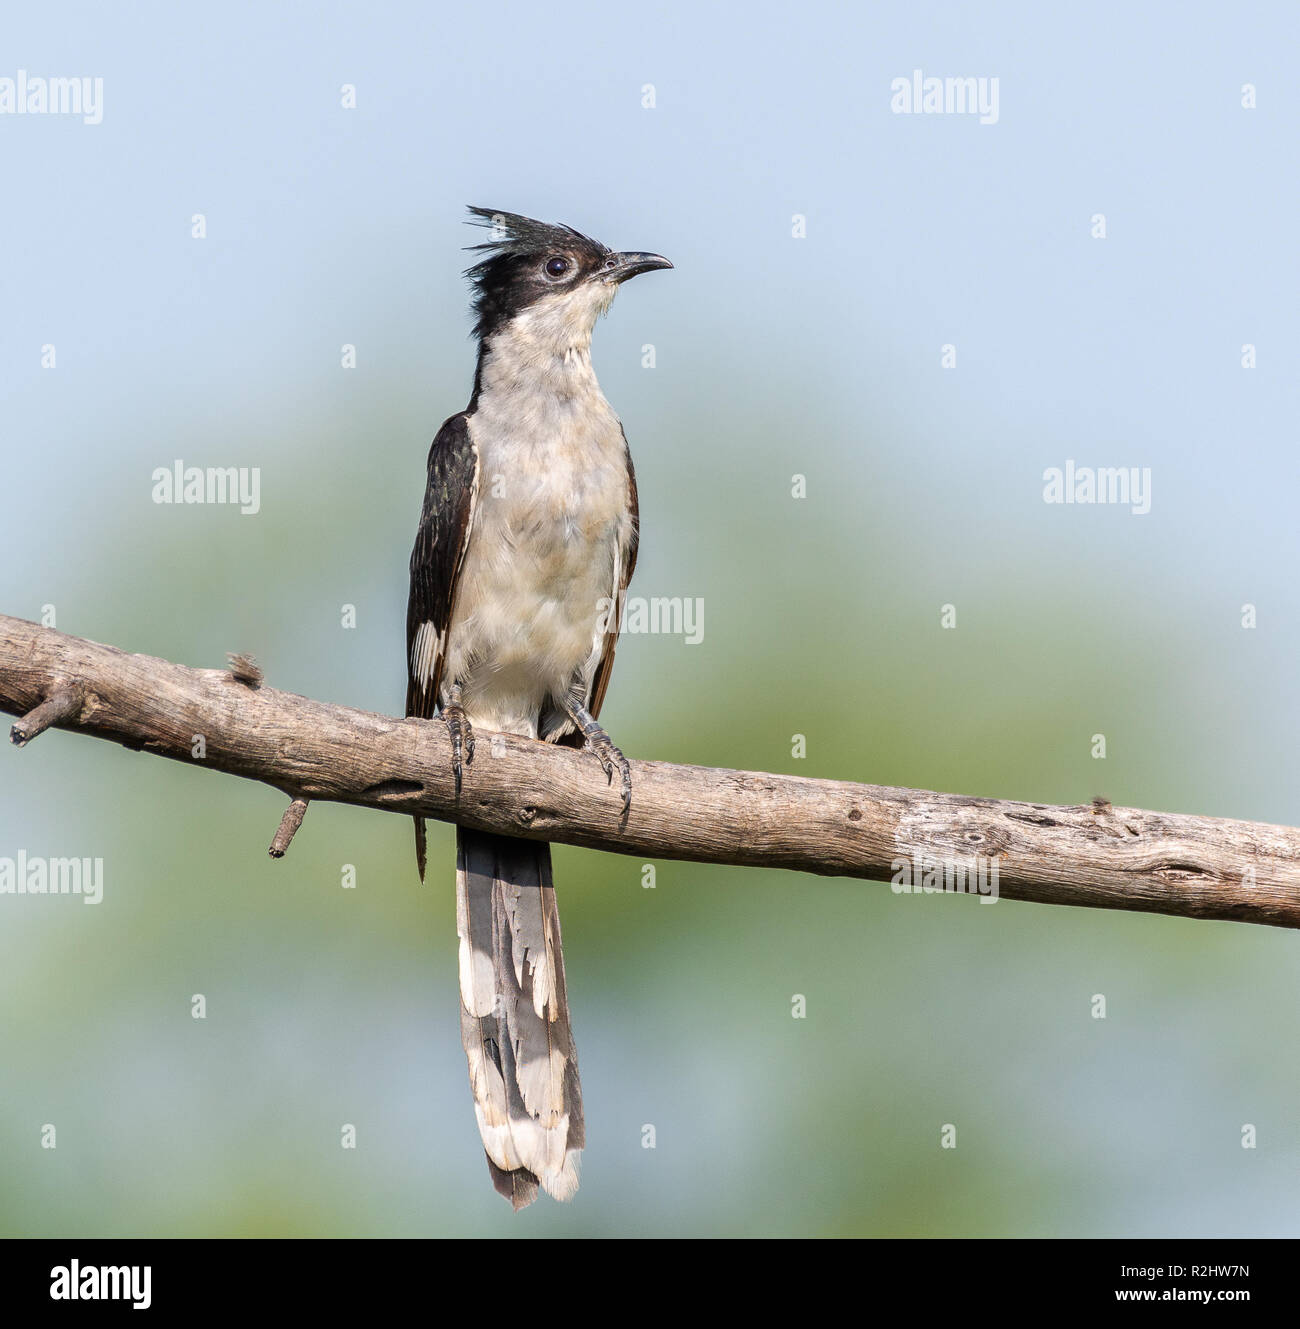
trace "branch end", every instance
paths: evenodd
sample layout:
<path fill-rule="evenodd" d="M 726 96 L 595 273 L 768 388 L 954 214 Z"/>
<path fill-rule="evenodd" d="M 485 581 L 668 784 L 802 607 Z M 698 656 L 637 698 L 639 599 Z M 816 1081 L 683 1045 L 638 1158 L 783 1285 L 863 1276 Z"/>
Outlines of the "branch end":
<path fill-rule="evenodd" d="M 81 684 L 73 683 L 56 687 L 47 698 L 11 726 L 10 737 L 14 745 L 21 748 L 52 726 L 77 715 L 81 710 L 85 697 L 85 689 Z"/>
<path fill-rule="evenodd" d="M 284 856 L 305 815 L 308 805 L 308 800 L 301 798 L 295 798 L 286 810 L 268 851 L 271 858 L 278 859 Z"/>
<path fill-rule="evenodd" d="M 236 681 L 254 689 L 261 685 L 264 675 L 255 658 L 250 654 L 240 652 L 238 653 L 227 653 L 231 675 Z"/>

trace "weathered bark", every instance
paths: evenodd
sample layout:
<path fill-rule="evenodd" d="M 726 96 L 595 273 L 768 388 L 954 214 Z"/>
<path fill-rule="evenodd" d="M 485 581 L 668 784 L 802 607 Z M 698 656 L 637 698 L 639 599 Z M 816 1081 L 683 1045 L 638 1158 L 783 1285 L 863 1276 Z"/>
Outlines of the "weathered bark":
<path fill-rule="evenodd" d="M 633 762 L 633 799 L 627 820 L 594 755 L 508 736 L 481 734 L 457 804 L 447 734 L 442 722 L 391 718 L 282 692 L 226 670 L 198 670 L 83 640 L 18 619 L 0 616 L 0 709 L 26 718 L 27 732 L 46 721 L 137 749 L 270 784 L 295 801 L 335 801 L 446 820 L 490 831 L 568 843 L 641 857 L 772 867 L 889 881 L 899 860 L 952 861 L 996 860 L 1001 898 L 1300 927 L 1300 830 L 1256 823 L 1092 805 L 1056 807 L 842 782 L 652 762 Z M 304 808 L 293 807 L 272 848 L 285 848 Z M 191 756 L 201 735 L 205 756 Z"/>

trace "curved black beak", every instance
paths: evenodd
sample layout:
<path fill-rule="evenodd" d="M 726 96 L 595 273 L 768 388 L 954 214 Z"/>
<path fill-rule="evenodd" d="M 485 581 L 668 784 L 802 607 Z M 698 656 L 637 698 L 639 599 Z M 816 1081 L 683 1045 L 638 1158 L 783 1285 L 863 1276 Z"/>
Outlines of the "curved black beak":
<path fill-rule="evenodd" d="M 617 284 L 642 273 L 658 269 L 670 269 L 674 266 L 668 259 L 654 253 L 631 251 L 611 254 L 606 261 L 604 279 Z"/>

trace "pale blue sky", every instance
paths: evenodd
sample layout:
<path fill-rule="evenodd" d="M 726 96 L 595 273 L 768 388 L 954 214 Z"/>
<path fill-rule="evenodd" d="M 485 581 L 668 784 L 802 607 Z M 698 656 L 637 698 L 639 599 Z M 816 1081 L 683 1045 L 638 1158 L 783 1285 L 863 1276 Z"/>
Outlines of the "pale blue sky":
<path fill-rule="evenodd" d="M 231 6 L 207 14 L 164 6 L 59 6 L 9 15 L 1 70 L 102 76 L 104 122 L 0 117 L 8 196 L 0 217 L 6 315 L 0 337 L 11 484 L 32 484 L 53 450 L 88 482 L 62 494 L 73 505 L 114 494 L 126 457 L 169 458 L 188 427 L 219 421 L 234 452 L 251 446 L 247 414 L 265 393 L 316 405 L 344 341 L 356 342 L 366 374 L 429 388 L 429 416 L 450 412 L 464 395 L 463 300 L 457 268 L 462 205 L 471 200 L 568 220 L 616 244 L 670 251 L 679 274 L 637 290 L 597 350 L 632 379 L 637 345 L 655 341 L 664 378 L 727 410 L 773 384 L 796 411 L 821 398 L 839 428 L 819 446 L 857 455 L 866 418 L 889 426 L 870 449 L 926 466 L 931 504 L 983 496 L 987 521 L 1017 528 L 1043 467 L 1066 459 L 1154 468 L 1154 513 L 1128 532 L 1134 557 L 1167 556 L 1231 596 L 1286 597 L 1300 544 L 1289 512 L 1293 467 L 1296 253 L 1294 11 L 1286 6 L 1090 6 L 1077 13 L 1031 5 L 747 5 L 743 22 L 725 8 L 566 6 L 558 13 L 504 6 Z M 999 77 L 999 124 L 889 113 L 889 81 L 914 70 Z M 10 513 L 9 537 L 58 559 L 49 523 Z M 937 373 L 938 346 L 957 344 L 959 370 Z M 1257 371 L 1238 369 L 1239 346 L 1259 346 Z M 38 365 L 45 342 L 58 346 L 57 377 Z M 1088 238 L 1092 213 L 1107 214 L 1109 239 Z M 1259 109 L 1239 108 L 1242 83 L 1259 86 Z M 338 108 L 342 83 L 358 86 L 358 109 Z M 808 240 L 789 239 L 793 213 L 808 216 Z M 192 213 L 207 215 L 208 240 L 190 239 Z M 655 84 L 657 109 L 641 109 L 642 84 Z"/>

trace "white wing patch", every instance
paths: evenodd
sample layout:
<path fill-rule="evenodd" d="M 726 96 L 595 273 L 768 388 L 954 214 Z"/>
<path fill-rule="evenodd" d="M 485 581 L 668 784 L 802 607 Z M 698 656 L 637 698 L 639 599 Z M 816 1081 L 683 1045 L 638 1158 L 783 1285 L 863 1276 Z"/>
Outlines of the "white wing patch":
<path fill-rule="evenodd" d="M 434 624 L 427 620 L 419 626 L 412 644 L 410 666 L 411 674 L 422 691 L 427 691 L 435 674 L 445 646 L 446 632 L 438 633 Z"/>

